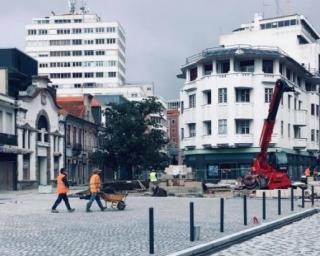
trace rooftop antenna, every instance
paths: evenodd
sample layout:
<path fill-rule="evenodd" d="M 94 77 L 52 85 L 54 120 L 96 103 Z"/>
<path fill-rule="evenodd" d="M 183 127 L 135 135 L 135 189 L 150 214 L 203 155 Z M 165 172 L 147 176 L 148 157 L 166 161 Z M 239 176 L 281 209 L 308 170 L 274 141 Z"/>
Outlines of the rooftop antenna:
<path fill-rule="evenodd" d="M 69 10 L 70 13 L 73 14 L 75 13 L 76 5 L 76 0 L 68 0 Z"/>
<path fill-rule="evenodd" d="M 86 8 L 86 4 L 83 0 L 82 2 L 82 6 L 81 4 L 80 10 L 82 11 L 82 14 L 86 14 L 88 11 L 87 6 Z"/>

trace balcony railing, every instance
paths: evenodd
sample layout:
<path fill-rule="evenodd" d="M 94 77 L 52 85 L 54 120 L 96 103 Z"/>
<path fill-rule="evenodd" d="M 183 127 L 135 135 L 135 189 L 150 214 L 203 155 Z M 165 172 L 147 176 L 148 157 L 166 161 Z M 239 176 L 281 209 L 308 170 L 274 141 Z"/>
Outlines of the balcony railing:
<path fill-rule="evenodd" d="M 296 149 L 303 149 L 307 147 L 307 138 L 294 138 L 293 143 L 293 148 Z"/>
<path fill-rule="evenodd" d="M 17 145 L 17 137 L 18 136 L 9 134 L 1 133 L 0 133 L 0 144 L 5 145 Z"/>
<path fill-rule="evenodd" d="M 79 155 L 81 152 L 82 148 L 82 144 L 80 143 L 75 143 L 77 144 L 73 144 L 72 147 L 72 151 L 74 155 Z"/>

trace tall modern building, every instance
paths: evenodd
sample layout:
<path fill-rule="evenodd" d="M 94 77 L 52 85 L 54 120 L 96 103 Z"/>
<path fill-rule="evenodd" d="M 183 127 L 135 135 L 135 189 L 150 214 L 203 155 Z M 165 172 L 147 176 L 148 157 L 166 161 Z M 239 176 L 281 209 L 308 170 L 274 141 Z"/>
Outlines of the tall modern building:
<path fill-rule="evenodd" d="M 126 61 L 125 52 L 125 33 L 119 22 L 103 22 L 99 16 L 95 14 L 89 13 L 85 7 L 81 7 L 79 11 L 76 8 L 75 1 L 70 1 L 70 8 L 69 13 L 58 15 L 52 12 L 50 16 L 33 19 L 31 24 L 25 26 L 26 36 L 25 40 L 27 53 L 38 61 L 39 75 L 47 75 L 50 79 L 58 94 L 72 94 L 76 95 L 88 93 L 92 94 L 103 93 L 104 88 L 119 87 L 125 83 L 126 71 L 125 65 Z"/>
<path fill-rule="evenodd" d="M 249 169 L 253 159 L 260 150 L 259 143 L 264 120 L 267 116 L 270 103 L 276 79 L 283 79 L 296 90 L 284 94 L 279 109 L 269 151 L 269 161 L 275 165 L 286 165 L 290 176 L 294 179 L 298 179 L 307 165 L 316 167 L 319 150 L 319 79 L 318 75 L 320 47 L 318 40 L 319 34 L 307 20 L 301 15 L 265 19 L 257 16 L 252 23 L 241 26 L 230 34 L 221 36 L 219 47 L 207 49 L 186 59 L 186 63 L 181 68 L 182 74 L 177 76 L 186 80 L 180 94 L 181 105 L 180 128 L 181 140 L 180 147 L 184 152 L 186 164 L 196 170 L 199 178 L 213 181 L 228 178 L 235 178 L 246 173 Z"/>

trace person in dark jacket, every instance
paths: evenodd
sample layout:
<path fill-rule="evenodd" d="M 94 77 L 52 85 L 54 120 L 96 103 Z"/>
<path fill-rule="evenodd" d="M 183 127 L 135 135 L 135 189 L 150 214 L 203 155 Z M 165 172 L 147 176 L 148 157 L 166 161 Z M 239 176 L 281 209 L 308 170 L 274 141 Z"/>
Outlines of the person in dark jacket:
<path fill-rule="evenodd" d="M 76 209 L 71 208 L 71 206 L 70 206 L 67 194 L 69 190 L 69 185 L 67 179 L 67 173 L 66 173 L 64 168 L 62 168 L 61 167 L 60 172 L 57 178 L 57 189 L 58 197 L 52 207 L 51 213 L 57 213 L 60 211 L 56 210 L 57 206 L 61 203 L 62 200 L 64 200 L 66 206 L 69 212 L 72 212 Z"/>

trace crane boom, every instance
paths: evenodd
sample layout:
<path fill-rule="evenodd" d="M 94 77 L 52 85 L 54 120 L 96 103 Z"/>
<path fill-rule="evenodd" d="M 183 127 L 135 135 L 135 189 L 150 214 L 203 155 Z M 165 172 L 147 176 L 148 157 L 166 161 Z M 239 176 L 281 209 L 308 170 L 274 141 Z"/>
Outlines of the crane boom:
<path fill-rule="evenodd" d="M 260 139 L 260 151 L 257 155 L 252 164 L 251 173 L 244 178 L 244 184 L 249 188 L 253 188 L 255 187 L 272 189 L 279 188 L 288 188 L 291 184 L 291 182 L 288 175 L 282 171 L 277 170 L 268 163 L 267 158 L 267 153 L 269 145 L 270 144 L 278 110 L 284 92 L 294 91 L 293 87 L 290 87 L 284 80 L 278 79 L 275 84 L 275 86 L 270 104 L 267 118 L 265 119 Z"/>

